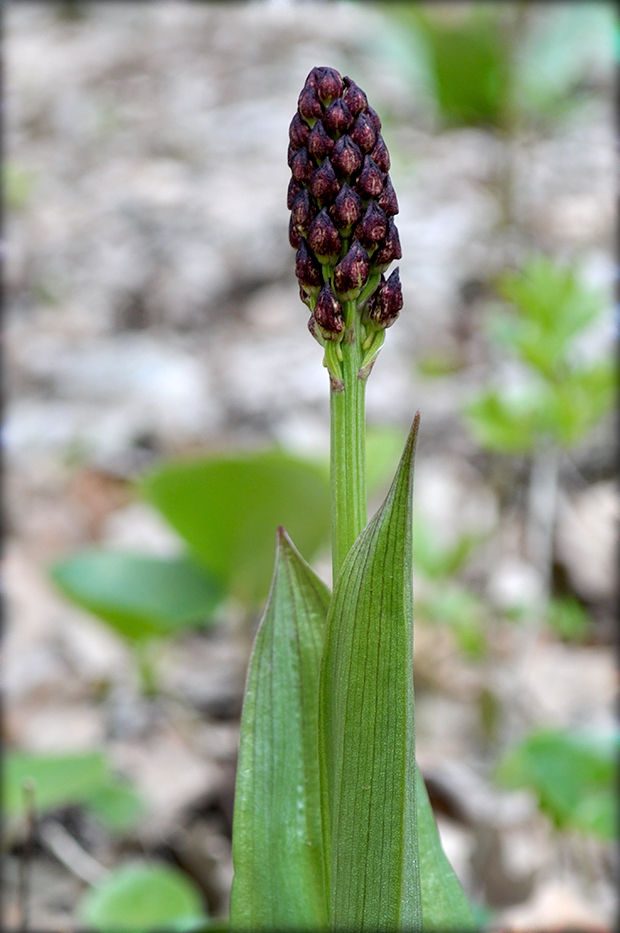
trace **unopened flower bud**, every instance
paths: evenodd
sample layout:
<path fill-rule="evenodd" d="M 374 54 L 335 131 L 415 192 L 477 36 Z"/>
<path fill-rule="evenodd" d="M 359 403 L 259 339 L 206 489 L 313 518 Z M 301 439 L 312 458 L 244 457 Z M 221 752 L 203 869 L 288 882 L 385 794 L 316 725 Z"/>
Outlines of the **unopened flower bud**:
<path fill-rule="evenodd" d="M 352 129 L 349 134 L 351 138 L 360 148 L 364 152 L 370 152 L 375 145 L 377 138 L 377 133 L 373 124 L 366 113 L 362 112 L 358 116 Z"/>
<path fill-rule="evenodd" d="M 341 96 L 344 88 L 343 81 L 340 75 L 335 69 L 328 67 L 324 67 L 317 70 L 321 73 L 317 76 L 316 85 L 316 89 L 318 96 L 323 103 L 328 104 L 333 100 Z"/>
<path fill-rule="evenodd" d="M 298 110 L 300 115 L 307 121 L 313 122 L 320 117 L 323 111 L 317 92 L 312 86 L 305 86 L 300 93 L 298 101 Z"/>
<path fill-rule="evenodd" d="M 310 224 L 316 215 L 317 211 L 311 200 L 310 195 L 307 189 L 303 187 L 296 197 L 291 207 L 291 219 L 293 223 L 300 232 L 304 235 Z"/>
<path fill-rule="evenodd" d="M 378 134 L 382 127 L 382 123 L 380 118 L 377 112 L 368 104 L 366 111 L 374 126 Z"/>
<path fill-rule="evenodd" d="M 391 182 L 389 175 L 387 175 L 384 182 L 383 190 L 377 201 L 380 207 L 383 209 L 387 216 L 391 216 L 397 214 L 399 211 L 398 203 L 395 191 Z"/>
<path fill-rule="evenodd" d="M 295 262 L 295 270 L 296 276 L 300 283 L 308 294 L 318 294 L 323 282 L 321 266 L 317 260 L 308 249 L 308 245 L 303 238 L 297 250 Z"/>
<path fill-rule="evenodd" d="M 322 122 L 327 130 L 331 133 L 340 135 L 348 130 L 353 123 L 354 119 L 345 101 L 341 98 L 336 98 L 326 109 L 323 115 Z"/>
<path fill-rule="evenodd" d="M 350 77 L 346 76 L 342 79 L 345 86 L 343 97 L 351 112 L 354 117 L 361 112 L 366 110 L 368 106 L 368 101 L 365 93 Z"/>
<path fill-rule="evenodd" d="M 385 272 L 392 261 L 402 258 L 402 251 L 398 231 L 392 217 L 388 218 L 388 228 L 386 238 L 379 246 L 372 258 L 373 271 L 378 272 Z"/>
<path fill-rule="evenodd" d="M 334 268 L 333 278 L 335 290 L 342 300 L 351 300 L 357 296 L 366 282 L 369 272 L 369 258 L 366 251 L 357 240 L 354 240 L 346 255 Z"/>
<path fill-rule="evenodd" d="M 299 292 L 300 298 L 302 302 L 312 309 L 311 295 L 307 293 L 303 286 L 299 283 Z"/>
<path fill-rule="evenodd" d="M 290 165 L 293 178 L 299 182 L 309 183 L 314 172 L 315 167 L 308 153 L 307 149 L 304 147 L 293 154 Z"/>
<path fill-rule="evenodd" d="M 344 232 L 349 232 L 353 225 L 358 222 L 362 215 L 362 203 L 358 194 L 345 182 L 342 185 L 330 210 L 330 214 L 336 226 Z"/>
<path fill-rule="evenodd" d="M 376 198 L 380 195 L 383 189 L 383 174 L 379 168 L 369 155 L 365 155 L 362 169 L 356 183 L 356 189 L 363 195 Z"/>
<path fill-rule="evenodd" d="M 349 176 L 360 169 L 363 163 L 363 156 L 361 151 L 357 144 L 351 140 L 350 136 L 345 134 L 338 139 L 332 151 L 331 156 L 332 165 L 340 175 Z"/>
<path fill-rule="evenodd" d="M 328 281 L 321 290 L 316 301 L 314 312 L 314 319 L 321 329 L 321 332 L 326 339 L 336 339 L 339 334 L 344 330 L 345 325 L 345 321 L 341 306 L 333 291 Z"/>
<path fill-rule="evenodd" d="M 325 159 L 320 168 L 313 174 L 310 185 L 310 189 L 313 195 L 319 202 L 326 203 L 330 203 L 335 197 L 339 190 L 339 183 L 331 163 L 329 159 Z"/>
<path fill-rule="evenodd" d="M 328 156 L 334 146 L 334 142 L 325 130 L 322 120 L 318 120 L 309 134 L 306 145 L 309 152 L 316 160 L 320 162 Z"/>
<path fill-rule="evenodd" d="M 301 242 L 302 237 L 301 233 L 298 228 L 295 224 L 292 215 L 289 219 L 289 241 L 290 245 L 294 248 L 298 248 Z"/>
<path fill-rule="evenodd" d="M 381 135 L 377 133 L 376 142 L 370 154 L 371 158 L 375 162 L 382 172 L 388 173 L 391 164 L 388 149 Z"/>
<path fill-rule="evenodd" d="M 292 177 L 288 185 L 287 196 L 287 206 L 289 210 L 291 209 L 295 199 L 298 193 L 303 190 L 303 186 Z"/>
<path fill-rule="evenodd" d="M 294 148 L 298 149 L 305 145 L 310 132 L 308 125 L 303 121 L 298 112 L 296 112 L 289 127 L 289 139 Z"/>
<path fill-rule="evenodd" d="M 388 227 L 387 218 L 384 212 L 378 205 L 376 201 L 371 200 L 361 220 L 358 224 L 355 230 L 355 235 L 362 245 L 368 249 L 376 247 L 386 236 Z"/>
<path fill-rule="evenodd" d="M 336 259 L 340 252 L 341 244 L 339 233 L 324 207 L 313 221 L 309 229 L 307 238 L 308 244 L 319 259 L 327 261 Z"/>
<path fill-rule="evenodd" d="M 385 329 L 393 324 L 403 306 L 403 299 L 398 267 L 396 268 L 389 277 L 387 281 L 383 277 L 375 293 L 369 302 L 366 314 L 374 326 L 379 329 Z"/>

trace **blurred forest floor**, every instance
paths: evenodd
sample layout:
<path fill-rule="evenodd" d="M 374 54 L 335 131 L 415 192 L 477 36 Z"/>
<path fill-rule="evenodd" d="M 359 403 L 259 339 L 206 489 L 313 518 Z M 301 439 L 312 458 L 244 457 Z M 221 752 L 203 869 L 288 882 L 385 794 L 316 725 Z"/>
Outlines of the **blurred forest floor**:
<path fill-rule="evenodd" d="M 144 854 L 178 864 L 198 882 L 214 915 L 225 915 L 232 872 L 230 833 L 239 712 L 249 645 L 248 623 L 230 606 L 215 629 L 182 635 L 165 645 L 157 665 L 162 689 L 156 698 L 141 697 L 127 647 L 111 629 L 58 596 L 46 575 L 51 562 L 81 547 L 102 544 L 166 555 L 179 553 L 179 539 L 132 490 L 132 479 L 160 459 L 195 452 L 279 445 L 299 455 L 327 455 L 329 439 L 328 383 L 298 295 L 287 236 L 287 130 L 304 77 L 315 64 L 329 64 L 354 77 L 382 117 L 399 201 L 404 311 L 388 336 L 367 388 L 368 422 L 405 431 L 418 407 L 423 413 L 416 472 L 417 505 L 440 540 L 450 545 L 466 533 L 485 536 L 467 571 L 467 582 L 496 611 L 515 592 L 536 594 L 541 572 L 522 553 L 528 461 L 482 451 L 463 423 L 462 403 L 500 367 L 483 323 L 497 301 L 490 284 L 499 270 L 520 265 L 535 250 L 579 264 L 585 281 L 605 292 L 608 312 L 592 340 L 604 350 L 612 348 L 614 165 L 612 69 L 593 69 L 578 104 L 562 119 L 506 137 L 492 128 L 442 125 L 431 95 L 397 42 L 398 27 L 368 3 L 42 3 L 12 4 L 5 12 L 7 59 L 7 379 L 5 563 L 8 619 L 4 666 L 4 738 L 8 748 L 37 752 L 105 749 L 114 768 L 133 782 L 146 803 L 145 816 L 131 832 L 115 835 L 74 806 L 44 816 L 62 832 L 56 848 L 40 840 L 34 852 L 31 923 L 34 930 L 75 930 L 76 906 L 85 886 L 79 851 L 107 868 Z M 490 625 L 490 654 L 469 657 L 446 626 L 416 620 L 417 753 L 431 793 L 447 852 L 472 899 L 487 906 L 493 929 L 610 929 L 615 908 L 612 852 L 601 841 L 558 837 L 526 791 L 502 791 L 492 782 L 492 766 L 511 741 L 533 726 L 612 730 L 616 683 L 613 649 L 613 552 L 618 508 L 611 423 L 607 418 L 562 462 L 554 550 L 554 586 L 587 608 L 591 628 L 579 643 L 543 627 L 526 647 L 518 623 Z M 8 825 L 6 928 L 18 928 L 16 880 L 23 827 Z M 78 843 L 77 867 L 62 847 L 67 835 Z M 531 16 L 544 19 L 546 4 L 532 4 Z M 327 553 L 316 568 L 329 581 Z M 430 361 L 443 361 L 442 373 L 432 376 Z"/>

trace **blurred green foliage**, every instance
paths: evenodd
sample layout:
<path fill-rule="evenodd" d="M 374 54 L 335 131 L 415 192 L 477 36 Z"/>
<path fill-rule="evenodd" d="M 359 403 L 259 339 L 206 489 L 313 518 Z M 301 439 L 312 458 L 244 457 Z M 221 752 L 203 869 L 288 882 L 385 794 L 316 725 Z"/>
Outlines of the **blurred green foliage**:
<path fill-rule="evenodd" d="M 111 832 L 123 832 L 133 827 L 144 814 L 144 804 L 130 783 L 115 776 L 111 771 L 104 754 L 96 751 L 77 753 L 54 754 L 8 751 L 5 755 L 3 774 L 3 803 L 7 817 L 24 817 L 25 811 L 24 782 L 31 781 L 34 787 L 34 807 L 39 814 L 67 805 L 80 805 L 94 816 Z"/>
<path fill-rule="evenodd" d="M 179 870 L 165 864 L 131 863 L 116 868 L 109 873 L 102 882 L 85 894 L 80 905 L 81 918 L 88 928 L 100 933 L 150 933 L 157 930 L 165 930 L 171 933 L 185 933 L 204 928 L 208 919 L 205 910 L 201 892 L 190 878 Z"/>
<path fill-rule="evenodd" d="M 444 4 L 389 2 L 377 6 L 397 27 L 389 36 L 390 59 L 413 77 L 421 78 L 434 98 L 441 121 L 447 126 L 477 125 L 507 129 L 516 117 L 522 122 L 548 122 L 562 118 L 576 106 L 587 92 L 592 73 L 611 72 L 614 53 L 615 16 L 612 4 L 603 2 L 541 5 L 524 2 L 493 4 L 484 2 Z"/>
<path fill-rule="evenodd" d="M 548 816 L 559 830 L 575 830 L 596 835 L 605 840 L 614 840 L 617 828 L 617 804 L 616 797 L 618 736 L 567 731 L 546 728 L 533 731 L 503 757 L 497 768 L 496 775 L 499 783 L 512 788 L 527 788 L 535 794 L 540 810 Z"/>
<path fill-rule="evenodd" d="M 546 257 L 538 256 L 526 263 L 521 271 L 503 273 L 498 282 L 498 292 L 510 307 L 498 312 L 491 321 L 490 334 L 496 344 L 520 364 L 521 378 L 514 385 L 487 388 L 465 407 L 467 422 L 478 442 L 488 449 L 512 453 L 529 453 L 544 442 L 568 448 L 578 443 L 612 406 L 616 387 L 616 373 L 610 358 L 587 363 L 580 359 L 578 342 L 603 311 L 603 297 L 581 283 L 575 271 L 558 265 Z"/>

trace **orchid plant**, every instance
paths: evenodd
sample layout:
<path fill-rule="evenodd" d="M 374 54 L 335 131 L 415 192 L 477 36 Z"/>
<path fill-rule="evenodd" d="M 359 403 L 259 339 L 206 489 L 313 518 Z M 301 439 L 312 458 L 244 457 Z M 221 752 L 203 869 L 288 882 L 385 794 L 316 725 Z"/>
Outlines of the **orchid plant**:
<path fill-rule="evenodd" d="M 465 931 L 476 928 L 470 907 L 442 848 L 426 790 L 415 759 L 413 666 L 412 537 L 413 459 L 419 420 L 417 413 L 400 464 L 384 504 L 367 524 L 364 395 L 366 383 L 384 338 L 404 304 L 397 268 L 385 279 L 390 264 L 402 256 L 395 220 L 399 205 L 389 176 L 390 157 L 381 133 L 381 120 L 356 82 L 328 67 L 315 67 L 306 78 L 290 128 L 288 206 L 291 212 L 290 235 L 301 298 L 310 310 L 309 330 L 322 347 L 330 384 L 331 440 L 331 517 L 333 592 L 315 574 L 282 527 L 278 529 L 276 562 L 270 595 L 257 633 L 249 670 L 242 717 L 233 832 L 234 875 L 230 919 L 231 930 Z"/>

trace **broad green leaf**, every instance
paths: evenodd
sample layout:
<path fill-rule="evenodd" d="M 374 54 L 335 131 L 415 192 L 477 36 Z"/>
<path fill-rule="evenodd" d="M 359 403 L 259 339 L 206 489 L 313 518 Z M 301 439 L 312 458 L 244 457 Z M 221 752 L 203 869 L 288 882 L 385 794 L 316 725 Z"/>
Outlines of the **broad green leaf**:
<path fill-rule="evenodd" d="M 435 820 L 424 781 L 416 765 L 416 798 L 422 903 L 423 933 L 466 933 L 477 929 L 472 911 L 459 882 L 443 850 Z"/>
<path fill-rule="evenodd" d="M 94 793 L 110 783 L 111 779 L 104 755 L 98 752 L 63 754 L 43 754 L 19 752 L 8 752 L 5 756 L 3 772 L 3 802 L 5 811 L 9 816 L 22 814 L 24 805 L 22 784 L 27 779 L 31 779 L 35 786 L 34 799 L 36 810 L 40 813 L 56 807 L 84 802 Z"/>
<path fill-rule="evenodd" d="M 206 917 L 201 893 L 185 874 L 174 868 L 161 864 L 130 864 L 112 870 L 100 885 L 86 894 L 80 906 L 80 912 L 83 922 L 99 933 L 152 933 L 157 930 L 172 933 L 184 933 L 198 929 L 204 925 Z"/>
<path fill-rule="evenodd" d="M 549 816 L 558 828 L 576 828 L 609 839 L 614 838 L 616 825 L 617 737 L 604 735 L 596 735 L 550 729 L 541 729 L 533 732 L 505 755 L 498 765 L 497 777 L 500 782 L 511 787 L 528 787 L 536 795 L 540 809 Z"/>
<path fill-rule="evenodd" d="M 319 668 L 329 591 L 300 556 L 285 533 L 280 528 L 275 569 L 269 600 L 257 635 L 249 672 L 242 717 L 234 816 L 233 857 L 235 871 L 231 899 L 231 927 L 235 930 L 293 930 L 325 928 L 326 922 L 323 876 L 317 734 Z"/>
<path fill-rule="evenodd" d="M 121 833 L 131 829 L 138 823 L 145 810 L 144 802 L 131 786 L 126 783 L 118 781 L 102 787 L 96 791 L 85 800 L 85 807 L 93 814 L 111 831 L 115 833 Z"/>
<path fill-rule="evenodd" d="M 248 604 L 256 604 L 267 596 L 272 570 L 273 529 L 281 525 L 286 527 L 302 551 L 310 558 L 329 540 L 329 483 L 322 468 L 276 451 L 264 453 L 213 456 L 185 462 L 172 462 L 157 469 L 143 478 L 141 486 L 144 493 L 189 545 L 196 557 L 216 575 L 227 591 Z"/>
<path fill-rule="evenodd" d="M 203 623 L 210 619 L 221 597 L 221 590 L 204 571 L 184 558 L 166 559 L 118 551 L 98 549 L 79 554 L 61 561 L 51 568 L 51 577 L 63 593 L 80 606 L 101 618 L 127 638 L 132 640 L 173 634 L 183 628 Z"/>
<path fill-rule="evenodd" d="M 324 844 L 330 927 L 352 930 L 421 930 L 421 908 L 415 782 L 414 733 L 411 507 L 414 447 L 419 419 L 417 415 L 396 476 L 383 506 L 360 535 L 343 563 L 329 608 L 320 680 L 319 719 L 319 745 Z"/>

